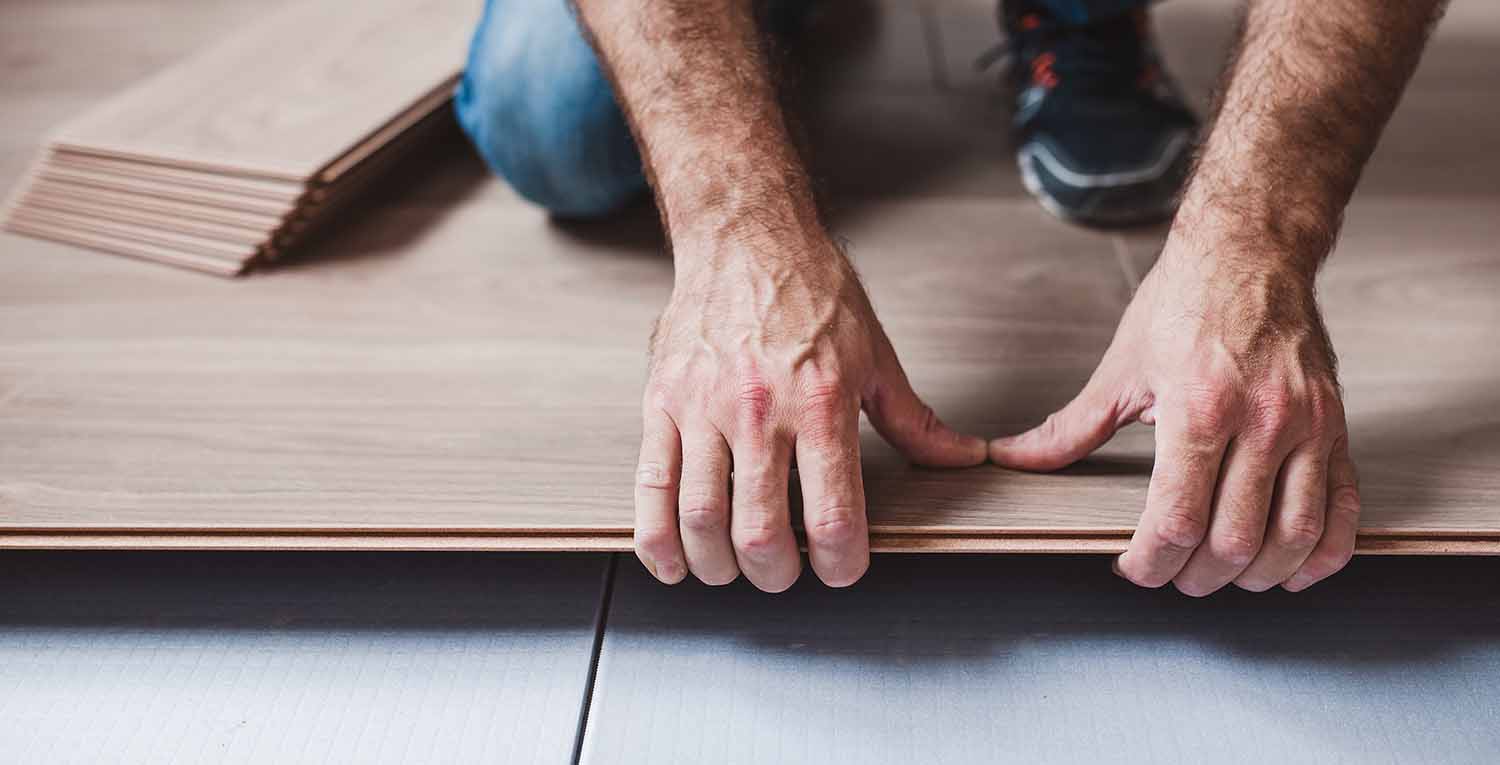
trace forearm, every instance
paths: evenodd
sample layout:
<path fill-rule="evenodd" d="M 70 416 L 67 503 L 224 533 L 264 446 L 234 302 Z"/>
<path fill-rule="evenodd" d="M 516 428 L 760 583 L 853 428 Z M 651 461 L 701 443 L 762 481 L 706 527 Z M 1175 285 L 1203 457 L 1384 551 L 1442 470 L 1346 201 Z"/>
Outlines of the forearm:
<path fill-rule="evenodd" d="M 1343 210 L 1414 67 L 1444 0 L 1251 0 L 1239 46 L 1228 66 L 1216 109 L 1217 115 L 1184 196 L 1173 234 L 1200 243 L 1199 252 L 1256 252 L 1284 258 L 1293 268 L 1311 275 L 1331 250 Z"/>
<path fill-rule="evenodd" d="M 809 180 L 789 137 L 749 0 L 577 0 L 580 17 L 610 77 L 634 133 L 681 271 L 683 257 L 702 258 L 726 250 L 724 242 L 794 241 L 810 232 L 821 232 Z"/>

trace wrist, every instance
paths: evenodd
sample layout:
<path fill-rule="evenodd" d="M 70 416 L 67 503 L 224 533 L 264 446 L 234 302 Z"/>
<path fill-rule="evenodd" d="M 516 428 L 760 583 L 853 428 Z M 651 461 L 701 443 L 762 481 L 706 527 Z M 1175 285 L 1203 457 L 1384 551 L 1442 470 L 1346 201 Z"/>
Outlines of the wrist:
<path fill-rule="evenodd" d="M 823 225 L 811 196 L 788 191 L 785 185 L 776 190 L 755 191 L 756 180 L 736 184 L 734 192 L 701 196 L 689 206 L 669 207 L 664 216 L 678 278 L 729 271 L 740 265 L 786 265 L 808 270 L 848 269 L 847 260 Z"/>
<path fill-rule="evenodd" d="M 1195 193 L 1200 185 L 1194 183 L 1172 223 L 1163 259 L 1208 260 L 1229 266 L 1299 275 L 1310 284 L 1315 279 L 1318 268 L 1331 252 L 1341 219 L 1337 212 L 1326 212 L 1318 205 L 1292 202 L 1276 203 L 1244 193 L 1210 194 Z"/>
<path fill-rule="evenodd" d="M 675 279 L 678 284 L 693 284 L 724 279 L 743 280 L 756 274 L 793 273 L 822 281 L 854 277 L 853 269 L 837 244 L 823 231 L 796 228 L 769 230 L 756 223 L 743 226 L 735 224 L 707 231 L 695 229 L 692 234 L 672 237 Z"/>

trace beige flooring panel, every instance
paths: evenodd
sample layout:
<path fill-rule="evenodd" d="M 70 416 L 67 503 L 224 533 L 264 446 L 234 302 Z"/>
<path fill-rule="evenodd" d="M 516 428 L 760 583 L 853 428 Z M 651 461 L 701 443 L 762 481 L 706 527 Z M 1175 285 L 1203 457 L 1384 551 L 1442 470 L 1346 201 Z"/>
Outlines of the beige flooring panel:
<path fill-rule="evenodd" d="M 140 273 L 128 291 L 107 275 L 88 286 L 86 271 L 49 265 L 78 255 L 64 250 L 7 257 L 0 295 L 0 443 L 2 527 L 9 533 L 184 532 L 347 535 L 422 532 L 479 536 L 542 530 L 579 537 L 628 533 L 644 334 L 669 289 L 670 269 L 645 219 L 615 227 L 642 231 L 638 240 L 600 240 L 600 227 L 558 228 L 487 181 L 460 206 L 393 204 L 323 245 L 326 263 L 308 262 L 246 282 L 184 285 L 165 275 Z M 1058 224 L 1027 204 L 975 199 L 869 205 L 839 224 L 915 384 L 955 425 L 986 434 L 1023 428 L 1072 395 L 1097 361 L 1129 292 L 1107 237 Z M 1356 445 L 1365 469 L 1370 532 L 1463 537 L 1500 531 L 1493 464 L 1499 438 L 1483 418 L 1484 377 L 1443 377 L 1443 367 L 1413 367 L 1383 351 L 1344 351 Z M 872 529 L 879 535 L 1018 536 L 1119 535 L 1132 529 L 1143 499 L 1151 460 L 1150 430 L 1133 426 L 1093 460 L 1057 475 L 1022 474 L 991 467 L 943 472 L 910 467 L 869 432 L 865 434 Z M 1486 295 L 1484 266 L 1420 284 L 1421 269 L 1355 291 L 1350 308 L 1379 304 L 1376 335 L 1431 311 L 1407 296 L 1449 293 L 1439 330 L 1463 334 L 1455 300 Z M 1456 206 L 1444 209 L 1452 235 L 1487 231 Z M 1457 386 L 1481 398 L 1466 421 L 1461 403 L 1443 397 Z M 1330 308 L 1336 337 L 1359 323 Z M 1352 215 L 1349 242 L 1357 242 L 1360 216 Z M 1336 303 L 1339 283 L 1330 272 L 1329 300 Z"/>
<path fill-rule="evenodd" d="M 503 194 L 482 193 L 437 221 L 438 210 L 396 205 L 326 246 L 330 264 L 275 271 L 253 281 L 182 288 L 173 278 L 141 275 L 129 291 L 103 278 L 88 290 L 71 268 L 49 269 L 47 260 L 75 256 L 65 251 L 8 258 L 0 310 L 0 370 L 15 380 L 0 411 L 4 525 L 12 528 L 499 529 L 628 529 L 644 338 L 669 289 L 670 267 L 654 241 L 628 246 L 589 242 L 587 233 L 560 229 Z M 1050 222 L 1027 206 L 980 202 L 898 205 L 871 211 L 847 233 L 898 346 L 911 348 L 912 377 L 951 418 L 978 427 L 998 418 L 1036 415 L 984 405 L 1007 387 L 1056 387 L 1054 369 L 1079 381 L 1102 348 L 1126 291 L 1105 238 Z M 1029 315 L 1047 306 L 1047 278 L 1078 310 L 1065 321 Z M 1008 219 L 1018 233 L 981 251 L 958 244 Z M 955 311 L 961 301 L 994 306 L 994 313 L 966 319 Z M 1023 403 L 1056 403 L 1051 390 L 1012 397 Z M 918 511 L 928 500 L 907 494 L 888 503 Z M 1005 364 L 1023 363 L 1032 371 L 1015 378 Z M 11 238 L 6 250 L 42 248 Z"/>
<path fill-rule="evenodd" d="M 192 188 L 233 193 L 279 201 L 297 202 L 306 191 L 306 186 L 299 182 L 241 177 L 184 168 L 164 166 L 68 151 L 58 151 L 50 154 L 46 159 L 48 166 L 94 172 L 127 179 L 138 179 L 176 184 Z"/>
<path fill-rule="evenodd" d="M 391 120 L 399 119 L 418 99 L 445 85 L 459 71 L 480 5 L 477 0 L 383 0 L 351 3 L 338 0 L 294 3 L 258 24 L 124 92 L 59 130 L 52 140 L 59 147 L 196 168 L 307 182 Z"/>
<path fill-rule="evenodd" d="M 670 287 L 670 271 L 649 209 L 597 225 L 550 225 L 459 148 L 393 181 L 290 261 L 248 281 L 224 282 L 0 234 L 0 545 L 28 545 L 434 549 L 627 549 L 645 336 Z M 896 134 L 912 128 L 930 142 L 964 142 L 936 171 L 918 161 L 871 173 L 864 152 L 834 152 L 827 162 L 837 195 L 831 220 L 844 237 L 917 387 L 949 421 L 982 434 L 1011 432 L 1038 421 L 1080 387 L 1106 345 L 1130 288 L 1115 245 L 1138 271 L 1154 246 L 1150 235 L 1119 239 L 1058 224 L 1018 194 L 1013 168 L 983 136 L 994 129 L 980 83 L 949 77 L 926 91 L 937 65 L 956 73 L 955 34 L 916 38 L 906 24 L 886 25 L 838 76 L 853 84 L 822 113 L 824 142 L 837 146 L 866 104 L 891 118 L 865 145 L 883 157 L 903 154 Z M 1490 200 L 1439 196 L 1422 187 L 1412 196 L 1361 194 L 1323 289 L 1344 366 L 1369 508 L 1363 552 L 1483 552 L 1500 530 L 1495 388 L 1497 323 Z M 949 472 L 911 468 L 869 432 L 864 433 L 877 550 L 1113 551 L 1136 522 L 1150 469 L 1151 431 L 1133 426 L 1090 461 L 1058 475 L 1026 475 L 989 467 Z M 112 84 L 80 77 L 55 57 L 43 57 L 0 92 L 19 114 L 51 107 L 37 88 L 103 95 Z M 27 6 L 63 39 L 81 28 L 65 13 Z M 1486 72 L 1465 55 L 1428 57 L 1443 72 Z M 896 9 L 917 24 L 964 4 Z M 120 51 L 161 58 L 125 36 Z M 946 64 L 912 60 L 944 45 Z M 19 168 L 23 149 L 6 144 L 4 160 Z"/>

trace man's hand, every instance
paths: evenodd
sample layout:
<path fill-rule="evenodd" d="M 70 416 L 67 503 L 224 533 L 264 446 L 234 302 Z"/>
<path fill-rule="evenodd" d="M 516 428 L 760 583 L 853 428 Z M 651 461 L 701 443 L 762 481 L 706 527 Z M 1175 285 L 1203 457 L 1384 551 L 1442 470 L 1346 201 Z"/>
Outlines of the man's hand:
<path fill-rule="evenodd" d="M 1204 252 L 1175 236 L 1131 302 L 1097 371 L 1075 400 L 1032 431 L 991 442 L 991 458 L 999 464 L 1029 470 L 1053 470 L 1074 462 L 1103 444 L 1120 427 L 1137 419 L 1157 427 L 1156 460 L 1144 513 L 1127 550 L 1117 561 L 1117 571 L 1137 584 L 1155 588 L 1170 581 L 1188 595 L 1206 595 L 1229 583 L 1258 592 L 1282 583 L 1289 591 L 1302 589 L 1342 568 L 1353 553 L 1360 505 L 1332 352 L 1315 304 L 1311 276 L 1271 265 L 1279 260 L 1257 252 Z"/>
<path fill-rule="evenodd" d="M 1098 370 L 1078 398 L 1031 433 L 991 442 L 991 458 L 1002 465 L 1051 470 L 1084 457 L 1124 424 L 1136 419 L 1157 424 L 1157 453 L 1145 511 L 1117 570 L 1135 583 L 1156 587 L 1172 581 L 1187 594 L 1204 595 L 1232 582 L 1251 590 L 1304 588 L 1345 566 L 1354 547 L 1360 505 L 1331 350 L 1313 297 L 1314 276 L 1333 244 L 1344 208 L 1440 12 L 1442 0 L 1252 0 L 1219 97 L 1218 112 L 1160 259 L 1133 299 Z"/>
<path fill-rule="evenodd" d="M 808 551 L 814 571 L 829 586 L 854 583 L 867 569 L 869 552 L 858 431 L 861 406 L 879 432 L 916 462 L 942 466 L 973 465 L 986 460 L 985 442 L 947 429 L 915 395 L 853 271 L 830 240 L 816 236 L 810 245 L 722 240 L 688 262 L 702 264 L 679 274 L 677 286 L 656 330 L 644 407 L 644 433 L 636 484 L 636 550 L 643 563 L 662 581 L 675 584 L 690 573 L 715 586 L 733 581 L 740 572 L 763 591 L 782 591 L 796 581 L 802 564 L 788 509 L 789 472 L 794 458 L 801 484 Z"/>
<path fill-rule="evenodd" d="M 879 432 L 913 459 L 935 465 L 976 465 L 986 458 L 985 441 L 952 433 L 916 398 L 847 260 L 825 232 L 803 164 L 790 141 L 753 18 L 750 0 L 577 0 L 578 9 L 635 133 L 677 266 L 673 296 L 656 328 L 644 407 L 644 435 L 636 482 L 636 551 L 643 562 L 662 582 L 677 583 L 690 572 L 709 584 L 726 584 L 742 572 L 761 590 L 783 591 L 799 577 L 800 555 L 791 525 L 788 496 L 792 460 L 798 464 L 810 560 L 816 573 L 829 585 L 848 585 L 860 577 L 868 565 L 868 542 L 857 421 L 862 406 Z"/>

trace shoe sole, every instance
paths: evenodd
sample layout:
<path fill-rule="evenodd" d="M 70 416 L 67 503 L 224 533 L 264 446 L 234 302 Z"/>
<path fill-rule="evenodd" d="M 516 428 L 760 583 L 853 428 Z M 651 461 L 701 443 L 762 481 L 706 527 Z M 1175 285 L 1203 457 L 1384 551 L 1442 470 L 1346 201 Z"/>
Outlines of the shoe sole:
<path fill-rule="evenodd" d="M 1186 171 L 1174 173 L 1173 169 L 1190 158 L 1191 152 L 1187 150 L 1188 136 L 1183 136 L 1162 151 L 1163 160 L 1159 165 L 1132 172 L 1116 173 L 1111 176 L 1079 177 L 1080 184 L 1069 188 L 1073 191 L 1085 195 L 1086 205 L 1069 207 L 1047 190 L 1032 163 L 1045 163 L 1030 146 L 1016 151 L 1015 158 L 1024 188 L 1051 214 L 1065 222 L 1099 228 L 1118 228 L 1158 223 L 1171 219 L 1177 208 L 1177 193 L 1166 196 L 1159 205 L 1142 207 L 1137 204 L 1141 194 L 1164 180 L 1177 187 Z M 1130 180 L 1114 183 L 1110 180 Z"/>

